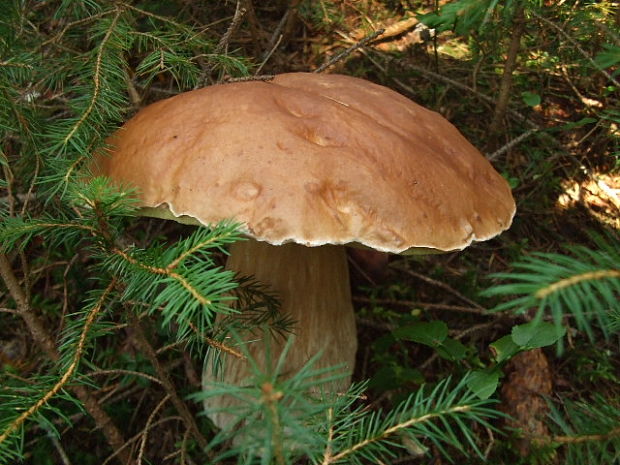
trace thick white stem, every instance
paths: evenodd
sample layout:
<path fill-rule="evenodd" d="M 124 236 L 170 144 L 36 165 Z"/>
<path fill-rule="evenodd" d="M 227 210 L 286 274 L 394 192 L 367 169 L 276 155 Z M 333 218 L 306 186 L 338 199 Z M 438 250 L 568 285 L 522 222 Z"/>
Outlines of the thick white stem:
<path fill-rule="evenodd" d="M 294 375 L 313 356 L 322 351 L 322 355 L 315 367 L 320 368 L 344 364 L 349 375 L 330 386 L 336 392 L 344 391 L 350 385 L 350 374 L 354 366 L 357 341 L 355 322 L 351 298 L 345 247 L 329 245 L 311 248 L 292 243 L 278 246 L 252 240 L 233 243 L 226 267 L 244 275 L 252 275 L 259 281 L 269 286 L 279 297 L 281 304 L 281 311 L 287 313 L 295 322 L 293 329 L 295 340 L 287 355 L 282 376 Z M 248 362 L 229 355 L 223 355 L 223 370 L 216 380 L 241 386 L 250 375 Z M 243 335 L 250 355 L 264 366 L 265 361 L 265 339 L 255 334 Z M 284 337 L 270 337 L 272 363 L 276 362 L 286 341 Z M 234 403 L 234 399 L 223 396 L 204 402 L 207 410 L 223 408 Z M 232 419 L 229 415 L 219 413 L 208 415 L 220 427 L 226 427 Z M 209 362 L 203 380 L 204 389 L 209 389 L 209 383 L 214 379 Z"/>

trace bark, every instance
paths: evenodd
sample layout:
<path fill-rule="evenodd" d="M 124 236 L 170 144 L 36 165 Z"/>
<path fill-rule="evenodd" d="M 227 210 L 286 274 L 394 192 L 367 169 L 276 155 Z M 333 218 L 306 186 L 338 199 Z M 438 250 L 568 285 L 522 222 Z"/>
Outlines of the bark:
<path fill-rule="evenodd" d="M 499 132 L 502 121 L 506 113 L 510 98 L 513 80 L 513 73 L 517 66 L 517 61 L 521 38 L 525 30 L 525 19 L 523 6 L 520 3 L 516 8 L 513 19 L 513 28 L 502 77 L 498 96 L 492 120 L 489 129 L 489 133 L 494 140 Z"/>

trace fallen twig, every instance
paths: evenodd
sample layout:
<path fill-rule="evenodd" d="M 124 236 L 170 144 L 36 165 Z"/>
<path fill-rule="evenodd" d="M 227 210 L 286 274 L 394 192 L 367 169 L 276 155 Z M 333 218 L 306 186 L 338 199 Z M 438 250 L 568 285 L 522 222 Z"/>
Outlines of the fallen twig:
<path fill-rule="evenodd" d="M 165 369 L 159 361 L 153 348 L 146 337 L 139 320 L 134 315 L 130 326 L 132 330 L 136 344 L 153 366 L 167 394 L 169 395 L 174 406 L 183 419 L 187 427 L 192 432 L 192 436 L 204 451 L 208 445 L 208 441 L 202 434 L 195 421 L 194 417 L 187 406 L 179 396 L 174 385 Z"/>
<path fill-rule="evenodd" d="M 514 147 L 533 134 L 540 131 L 536 128 L 532 128 L 523 133 L 517 137 L 513 139 L 497 150 L 490 154 L 486 155 L 486 158 L 490 161 L 494 161 L 497 157 L 510 150 Z"/>
<path fill-rule="evenodd" d="M 383 33 L 386 29 L 379 29 L 350 47 L 339 53 L 330 59 L 314 71 L 316 73 L 320 73 L 329 67 L 345 58 L 358 49 L 365 46 L 370 42 L 375 39 Z"/>
<path fill-rule="evenodd" d="M 226 31 L 222 36 L 212 53 L 217 55 L 223 52 L 227 53 L 227 50 L 230 39 L 233 34 L 238 28 L 247 10 L 241 6 L 241 2 L 238 0 L 234 16 Z M 194 88 L 195 89 L 205 86 L 212 71 L 213 71 L 217 63 L 211 63 L 204 67 L 203 71 Z"/>

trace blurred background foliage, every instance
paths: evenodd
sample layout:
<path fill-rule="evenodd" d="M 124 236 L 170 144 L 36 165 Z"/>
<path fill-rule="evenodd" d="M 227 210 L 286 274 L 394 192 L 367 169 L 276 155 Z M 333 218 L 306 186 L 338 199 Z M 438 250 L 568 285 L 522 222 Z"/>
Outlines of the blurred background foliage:
<path fill-rule="evenodd" d="M 444 463 L 457 457 L 460 463 L 619 463 L 620 457 L 619 339 L 620 323 L 620 172 L 620 5 L 615 1 L 551 0 L 315 1 L 205 1 L 0 0 L 0 221 L 0 462 L 37 464 L 142 463 Z M 233 224 L 202 232 L 177 224 L 135 217 L 131 199 L 101 182 L 86 183 L 78 176 L 92 153 L 104 144 L 104 138 L 141 107 L 180 92 L 235 79 L 293 71 L 313 71 L 328 63 L 327 71 L 348 74 L 381 83 L 444 115 L 487 155 L 512 186 L 519 209 L 511 229 L 492 241 L 476 244 L 461 252 L 422 257 L 391 257 L 387 267 L 369 266 L 350 256 L 352 284 L 361 342 L 354 379 L 357 383 L 343 398 L 318 401 L 304 396 L 313 374 L 312 364 L 279 387 L 288 400 L 277 404 L 285 425 L 279 433 L 262 424 L 275 410 L 265 400 L 264 386 L 280 383 L 276 373 L 257 373 L 257 385 L 247 387 L 248 412 L 258 412 L 254 431 L 269 431 L 270 436 L 241 441 L 214 430 L 196 402 L 205 350 L 216 347 L 217 332 L 210 333 L 213 314 L 226 310 L 231 294 L 259 309 L 277 307 L 271 295 L 255 283 L 236 279 L 220 269 L 226 244 L 238 239 Z M 189 249 L 195 252 L 178 272 L 212 292 L 213 307 L 201 307 L 177 285 L 157 294 L 164 282 L 146 271 L 167 266 Z M 382 28 L 384 32 L 362 46 L 355 46 Z M 294 441 L 300 436 L 309 440 L 302 448 Z"/>

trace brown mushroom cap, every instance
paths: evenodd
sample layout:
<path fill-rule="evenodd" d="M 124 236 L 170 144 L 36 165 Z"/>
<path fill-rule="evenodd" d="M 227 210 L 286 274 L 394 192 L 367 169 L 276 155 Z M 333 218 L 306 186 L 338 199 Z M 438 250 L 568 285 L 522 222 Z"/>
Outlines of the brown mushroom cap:
<path fill-rule="evenodd" d="M 137 187 L 143 206 L 170 210 L 175 217 L 188 216 L 208 226 L 231 217 L 245 225 L 248 236 L 276 245 L 291 242 L 309 245 L 357 243 L 383 251 L 400 253 L 419 246 L 446 251 L 465 248 L 473 241 L 487 240 L 509 227 L 516 208 L 509 186 L 484 157 L 446 119 L 387 88 L 367 81 L 342 75 L 293 73 L 279 75 L 269 82 L 255 81 L 218 85 L 180 94 L 145 107 L 109 139 L 111 157 L 98 157 L 94 172 Z"/>

